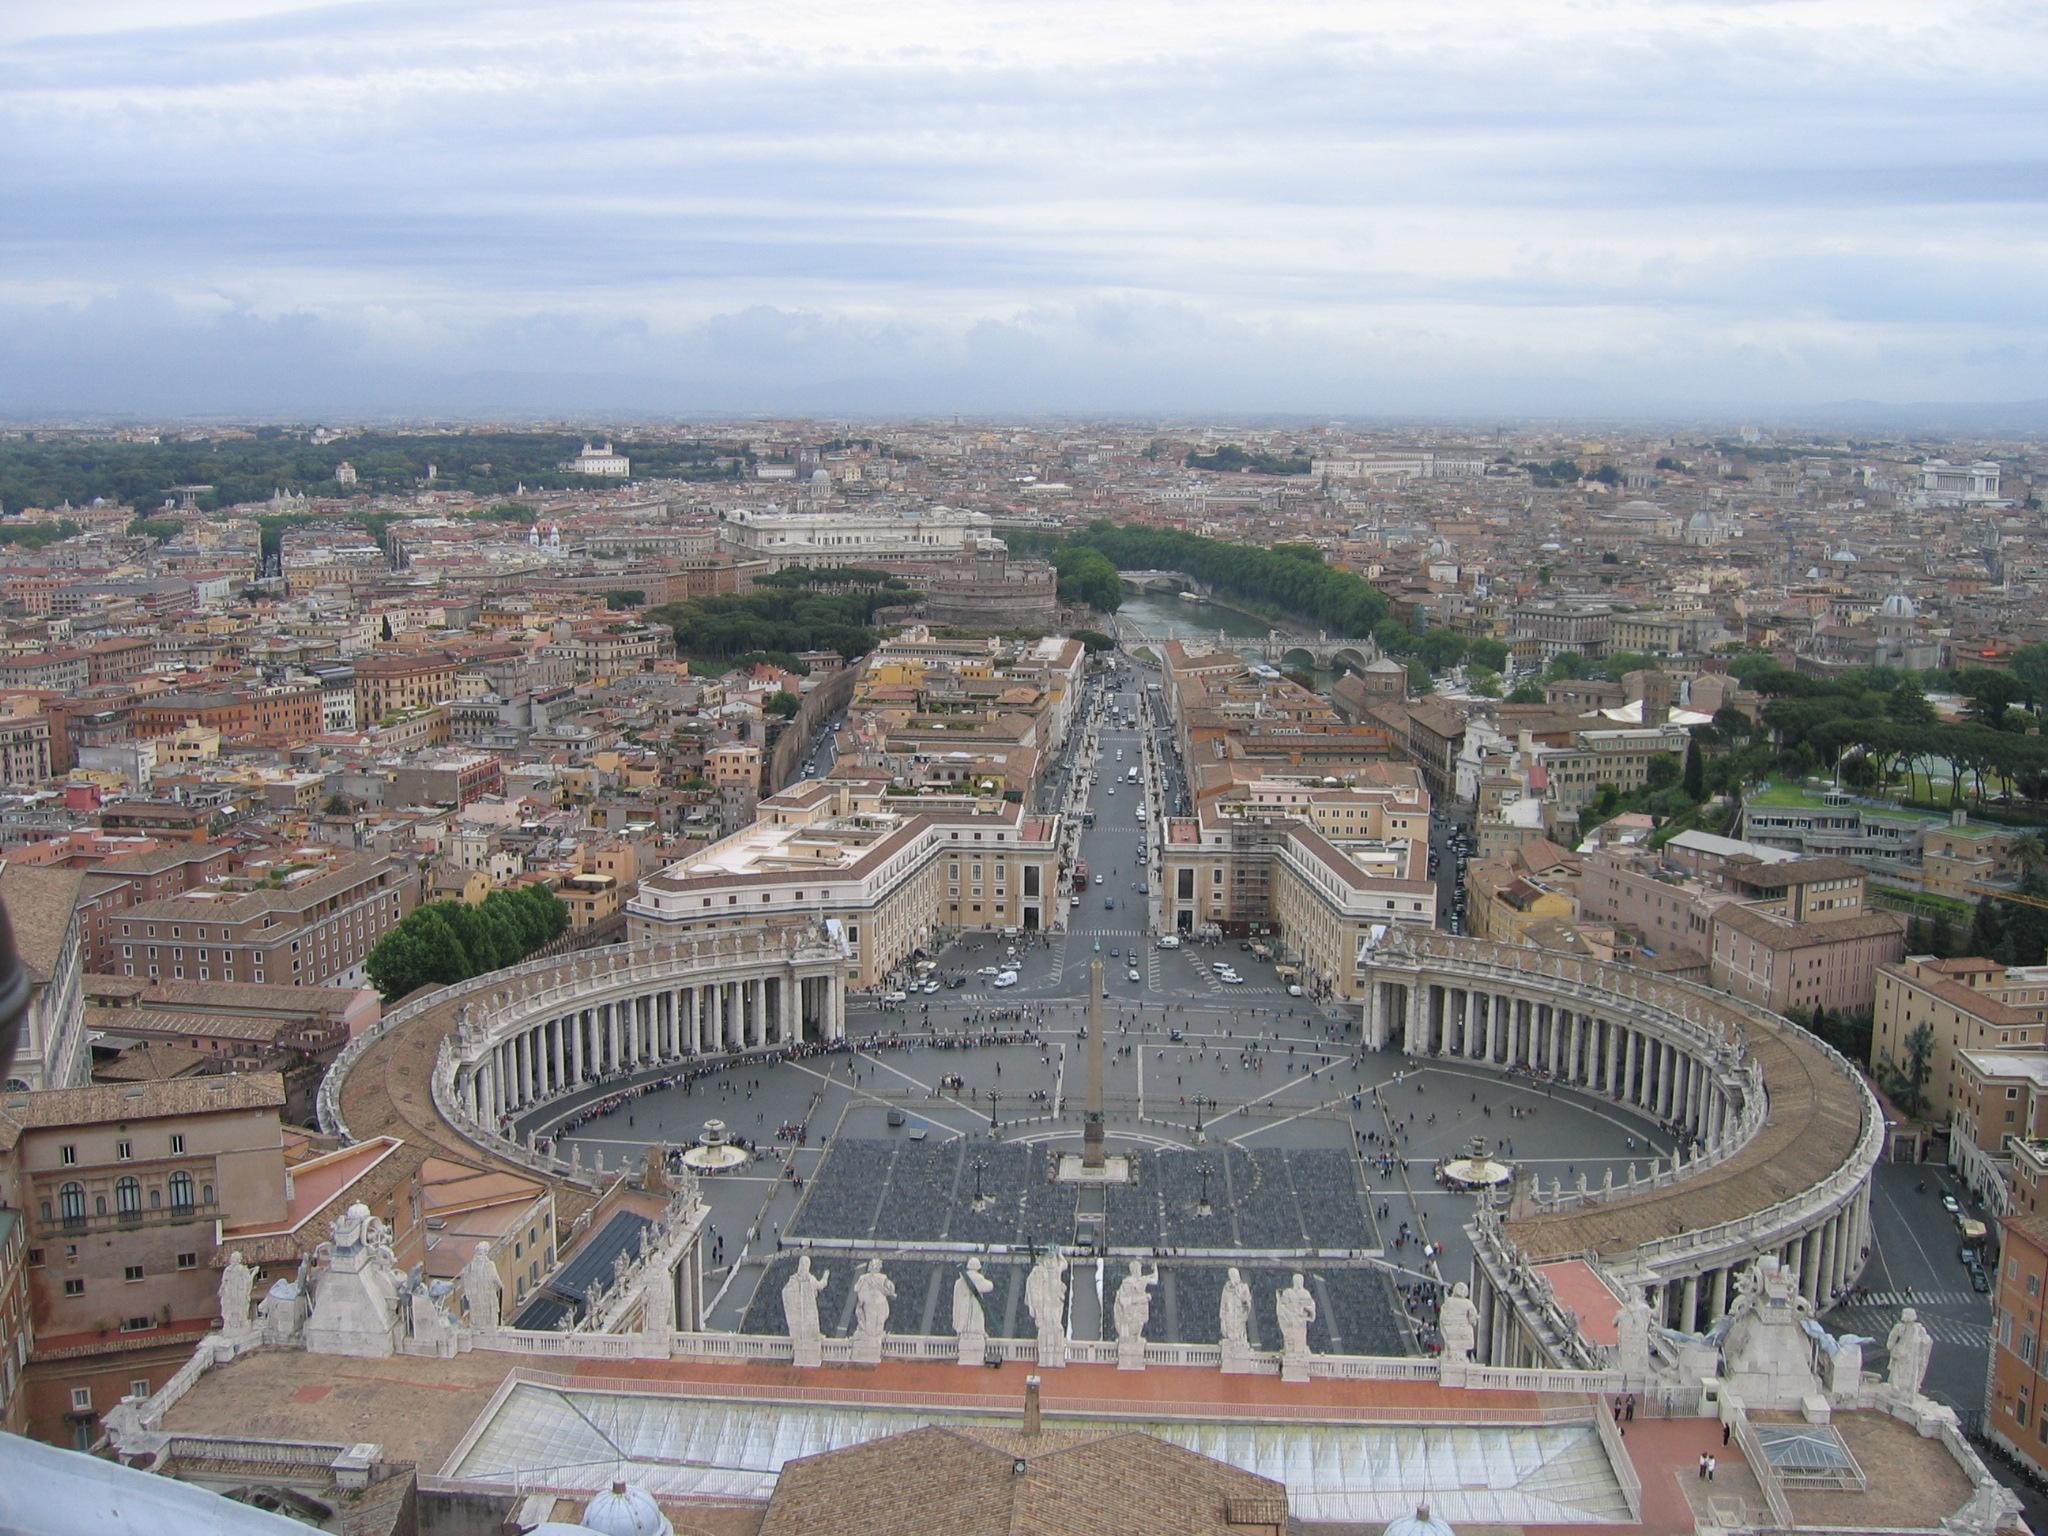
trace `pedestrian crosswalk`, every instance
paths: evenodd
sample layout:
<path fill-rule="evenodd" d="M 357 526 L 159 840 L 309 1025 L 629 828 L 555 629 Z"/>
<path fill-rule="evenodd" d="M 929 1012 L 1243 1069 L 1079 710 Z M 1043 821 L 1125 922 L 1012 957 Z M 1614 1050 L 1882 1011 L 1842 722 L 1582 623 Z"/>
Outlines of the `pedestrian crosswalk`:
<path fill-rule="evenodd" d="M 1857 1308 L 1913 1307 L 1928 1307 L 1989 1305 L 1971 1290 L 1961 1287 L 1952 1289 L 1914 1288 L 1894 1291 L 1872 1292 L 1858 1296 L 1851 1305 Z"/>
<path fill-rule="evenodd" d="M 1899 1319 L 1901 1306 L 1852 1305 L 1838 1306 L 1826 1315 L 1825 1324 L 1831 1332 L 1859 1334 L 1882 1342 Z M 1920 1310 L 1921 1303 L 1905 1303 L 1917 1307 L 1919 1320 L 1937 1342 L 1970 1349 L 1987 1349 L 1991 1340 L 1988 1322 L 1971 1320 L 1938 1311 Z"/>

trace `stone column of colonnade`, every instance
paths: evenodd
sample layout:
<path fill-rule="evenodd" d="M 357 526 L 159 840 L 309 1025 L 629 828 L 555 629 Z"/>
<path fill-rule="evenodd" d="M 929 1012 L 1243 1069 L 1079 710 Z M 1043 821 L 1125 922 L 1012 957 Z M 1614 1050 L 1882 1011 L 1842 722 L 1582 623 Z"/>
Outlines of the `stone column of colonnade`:
<path fill-rule="evenodd" d="M 1366 998 L 1366 1039 L 1395 1045 L 1414 1056 L 1439 1056 L 1487 1065 L 1544 1072 L 1559 1081 L 1606 1093 L 1658 1121 L 1677 1125 L 1709 1149 L 1719 1145 L 1727 1129 L 1730 1104 L 1708 1068 L 1684 1048 L 1649 1029 L 1559 1001 L 1441 983 L 1409 984 L 1379 981 Z"/>
<path fill-rule="evenodd" d="M 780 1049 L 808 1039 L 830 1041 L 845 1037 L 845 990 L 830 973 L 805 976 L 784 974 L 690 983 L 596 1003 L 536 1021 L 491 1046 L 458 1083 L 458 1094 L 475 1119 L 487 1124 L 582 1083 L 702 1056 Z"/>

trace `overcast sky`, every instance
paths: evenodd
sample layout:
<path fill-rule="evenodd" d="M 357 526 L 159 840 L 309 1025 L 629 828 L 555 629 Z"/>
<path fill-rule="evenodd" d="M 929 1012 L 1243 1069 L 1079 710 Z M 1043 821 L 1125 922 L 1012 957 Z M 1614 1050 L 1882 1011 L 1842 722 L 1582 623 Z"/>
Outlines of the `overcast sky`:
<path fill-rule="evenodd" d="M 1562 412 L 2040 398 L 2047 388 L 2048 4 L 1922 0 L 1229 3 L 1096 0 L 962 5 L 469 0 L 6 0 L 0 7 L 0 412 L 757 411 Z"/>

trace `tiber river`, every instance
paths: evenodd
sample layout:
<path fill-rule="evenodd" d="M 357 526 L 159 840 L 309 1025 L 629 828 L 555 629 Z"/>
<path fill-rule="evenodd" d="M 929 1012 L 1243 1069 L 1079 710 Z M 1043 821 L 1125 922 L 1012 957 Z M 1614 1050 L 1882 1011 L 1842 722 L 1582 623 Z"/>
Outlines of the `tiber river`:
<path fill-rule="evenodd" d="M 1193 603 L 1170 593 L 1127 594 L 1116 616 L 1122 626 L 1151 636 L 1213 642 L 1220 629 L 1227 641 L 1232 637 L 1264 640 L 1275 625 L 1266 619 L 1213 603 Z M 1336 674 L 1317 667 L 1312 673 L 1318 691 L 1328 692 Z M 1280 625 L 1283 632 L 1294 626 Z"/>

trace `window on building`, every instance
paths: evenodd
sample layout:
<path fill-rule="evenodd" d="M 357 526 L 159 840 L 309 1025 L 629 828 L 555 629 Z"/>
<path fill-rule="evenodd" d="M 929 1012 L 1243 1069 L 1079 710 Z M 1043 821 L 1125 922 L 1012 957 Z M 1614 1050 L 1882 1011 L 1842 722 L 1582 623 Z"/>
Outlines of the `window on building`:
<path fill-rule="evenodd" d="M 59 1192 L 59 1206 L 62 1220 L 68 1225 L 81 1224 L 85 1218 L 85 1192 L 81 1183 L 69 1182 L 62 1186 Z"/>
<path fill-rule="evenodd" d="M 188 1210 L 193 1206 L 193 1181 L 189 1174 L 181 1170 L 172 1174 L 169 1183 L 169 1192 L 171 1204 L 175 1209 Z"/>
<path fill-rule="evenodd" d="M 82 1297 L 85 1293 L 85 1282 L 83 1278 L 75 1277 L 65 1279 L 63 1286 L 63 1294 L 68 1298 Z"/>
<path fill-rule="evenodd" d="M 82 1413 L 91 1413 L 93 1408 L 91 1387 L 73 1387 L 71 1391 L 71 1407 L 73 1412 Z"/>
<path fill-rule="evenodd" d="M 126 1265 L 124 1269 L 124 1281 L 134 1283 L 142 1281 L 144 1277 L 143 1267 L 139 1265 Z"/>
<path fill-rule="evenodd" d="M 74 1166 L 78 1163 L 77 1149 L 75 1145 L 67 1144 L 60 1147 L 60 1163 L 64 1166 Z"/>
<path fill-rule="evenodd" d="M 189 1270 L 196 1269 L 198 1262 L 198 1256 L 196 1252 L 184 1252 L 176 1255 L 176 1267 L 180 1270 Z"/>

